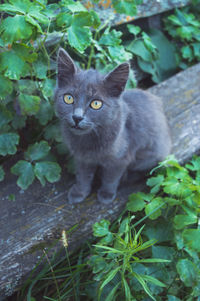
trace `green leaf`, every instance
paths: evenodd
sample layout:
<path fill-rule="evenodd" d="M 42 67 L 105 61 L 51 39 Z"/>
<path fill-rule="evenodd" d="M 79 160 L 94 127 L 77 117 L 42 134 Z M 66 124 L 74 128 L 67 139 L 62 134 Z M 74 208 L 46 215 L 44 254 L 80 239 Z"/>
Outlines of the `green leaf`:
<path fill-rule="evenodd" d="M 141 31 L 141 28 L 138 26 L 133 25 L 129 24 L 127 26 L 129 32 L 133 34 L 134 36 L 138 35 Z"/>
<path fill-rule="evenodd" d="M 70 45 L 74 48 L 81 53 L 83 53 L 85 49 L 89 46 L 90 46 L 92 38 L 92 34 L 89 28 L 92 24 L 92 18 L 89 12 L 82 12 L 76 15 L 75 15 L 73 19 L 72 24 L 67 30 L 68 34 L 68 40 Z"/>
<path fill-rule="evenodd" d="M 175 229 L 179 230 L 185 228 L 187 225 L 194 224 L 197 222 L 197 216 L 193 215 L 184 215 L 178 214 L 180 215 L 176 215 L 173 220 Z"/>
<path fill-rule="evenodd" d="M 33 167 L 31 163 L 24 160 L 20 160 L 11 168 L 11 172 L 14 174 L 19 176 L 18 180 L 17 181 L 18 186 L 22 188 L 24 190 L 28 188 L 32 183 L 35 177 L 34 175 L 33 168 Z"/>
<path fill-rule="evenodd" d="M 46 182 L 45 180 L 46 180 L 51 183 L 57 182 L 60 179 L 61 169 L 57 162 L 52 162 L 46 161 L 44 162 L 38 162 L 35 164 L 34 171 L 35 175 L 39 180 L 43 186 L 44 186 Z"/>
<path fill-rule="evenodd" d="M 143 209 L 144 209 L 146 202 L 145 204 L 144 198 L 144 194 L 142 193 L 136 193 L 138 194 L 133 194 L 129 195 L 128 200 L 129 198 L 129 202 L 127 204 L 127 210 L 134 212 L 141 211 Z"/>
<path fill-rule="evenodd" d="M 54 79 L 51 79 L 47 78 L 46 80 L 42 82 L 42 89 L 41 87 L 42 93 L 43 95 L 46 100 L 48 101 L 49 98 L 53 97 L 54 90 L 56 83 Z"/>
<path fill-rule="evenodd" d="M 161 246 L 152 246 L 152 255 L 155 259 L 159 257 L 163 259 L 170 260 L 174 261 L 173 260 L 175 256 L 176 251 L 175 250 L 173 247 Z"/>
<path fill-rule="evenodd" d="M 136 15 L 137 11 L 137 10 L 136 6 L 135 1 L 131 0 L 112 0 L 112 2 L 113 6 L 117 13 L 124 14 L 129 15 L 127 16 L 132 16 Z"/>
<path fill-rule="evenodd" d="M 106 274 L 106 278 L 103 282 L 100 287 L 100 295 L 103 289 L 115 276 L 121 268 L 122 267 L 118 267 L 116 268 L 115 269 L 110 271 L 110 272 Z"/>
<path fill-rule="evenodd" d="M 184 242 L 188 247 L 189 248 L 195 251 L 200 252 L 200 229 L 187 229 L 183 231 L 183 236 L 182 234 Z"/>
<path fill-rule="evenodd" d="M 189 46 L 191 45 L 185 45 L 187 46 L 183 46 L 181 49 L 181 51 L 183 58 L 188 59 L 190 61 L 192 61 L 193 57 L 193 52 L 191 47 Z"/>
<path fill-rule="evenodd" d="M 97 11 L 91 10 L 89 11 L 92 18 L 92 25 L 94 29 L 96 29 L 100 26 L 101 22 L 99 15 L 95 12 Z"/>
<path fill-rule="evenodd" d="M 44 136 L 46 140 L 55 140 L 57 142 L 61 142 L 62 140 L 61 132 L 60 127 L 61 126 L 57 123 L 55 124 L 51 124 L 46 127 L 44 132 Z"/>
<path fill-rule="evenodd" d="M 48 64 L 47 58 L 40 53 L 39 54 L 38 58 L 33 64 L 33 66 L 34 72 L 37 78 L 41 79 L 45 79 L 47 78 Z"/>
<path fill-rule="evenodd" d="M 143 40 L 139 39 L 138 40 L 134 40 L 126 46 L 126 49 L 142 59 L 147 62 L 151 62 L 153 59 L 151 52 L 146 48 Z"/>
<path fill-rule="evenodd" d="M 131 59 L 132 58 L 132 54 L 128 52 L 127 53 L 122 45 L 117 45 L 119 46 L 108 46 L 108 50 L 111 57 L 113 61 L 114 61 L 118 64 Z"/>
<path fill-rule="evenodd" d="M 17 52 L 11 49 L 12 50 L 0 53 L 0 71 L 4 71 L 5 69 L 5 76 L 13 80 L 19 80 L 21 76 L 26 76 L 28 71 L 29 71 L 29 67 L 25 61 L 20 57 Z"/>
<path fill-rule="evenodd" d="M 0 164 L 0 181 L 3 181 L 5 174 L 5 173 L 2 166 Z"/>
<path fill-rule="evenodd" d="M 158 218 L 161 214 L 161 210 L 160 208 L 164 206 L 165 203 L 161 200 L 163 199 L 158 197 L 154 199 L 150 202 L 150 203 L 146 205 L 145 209 L 145 213 L 149 218 L 153 220 Z"/>
<path fill-rule="evenodd" d="M 13 87 L 12 83 L 9 79 L 5 77 L 0 74 L 0 99 L 4 99 L 7 95 L 12 93 Z"/>
<path fill-rule="evenodd" d="M 167 301 L 182 301 L 180 299 L 172 295 L 167 295 L 168 298 Z"/>
<path fill-rule="evenodd" d="M 19 135 L 15 133 L 3 133 L 5 134 L 0 134 L 0 155 L 2 155 L 4 156 L 8 154 L 11 155 L 15 154 L 17 150 L 16 145 L 18 145 L 19 141 Z"/>
<path fill-rule="evenodd" d="M 69 27 L 71 25 L 72 21 L 72 15 L 70 14 L 65 13 L 67 12 L 63 12 L 59 13 L 56 17 L 56 22 L 58 26 L 63 27 L 61 26 L 65 25 L 65 27 Z"/>
<path fill-rule="evenodd" d="M 24 14 L 28 11 L 31 5 L 31 2 L 28 0 L 9 0 L 10 4 L 7 3 L 7 4 L 0 5 L 0 10 L 6 11 L 19 13 Z"/>
<path fill-rule="evenodd" d="M 124 288 L 125 296 L 126 300 L 132 300 L 133 297 L 132 297 L 130 288 L 123 274 L 122 281 Z"/>
<path fill-rule="evenodd" d="M 1 105 L 0 106 L 0 129 L 2 129 L 4 125 L 6 125 L 13 119 L 13 115 L 10 110 L 8 110 L 5 106 Z"/>
<path fill-rule="evenodd" d="M 76 2 L 72 0 L 62 0 L 62 5 L 63 5 L 72 12 L 74 13 L 81 12 L 86 12 L 87 10 L 83 4 L 82 5 L 81 1 L 76 1 Z"/>
<path fill-rule="evenodd" d="M 166 285 L 154 277 L 147 275 L 143 275 L 142 278 L 147 281 L 154 284 L 154 285 L 162 287 L 166 287 Z"/>
<path fill-rule="evenodd" d="M 94 273 L 98 273 L 106 268 L 107 265 L 105 259 L 103 257 L 96 255 L 92 255 L 94 256 L 91 256 L 88 262 L 89 266 L 92 266 L 93 272 Z"/>
<path fill-rule="evenodd" d="M 99 44 L 107 46 L 115 46 L 121 44 L 122 39 L 121 41 L 120 37 L 122 36 L 122 32 L 120 31 L 115 30 L 109 31 L 109 28 L 107 28 L 104 32 L 99 41 Z"/>
<path fill-rule="evenodd" d="M 109 229 L 110 222 L 107 220 L 103 219 L 99 222 L 96 222 L 93 226 L 93 235 L 97 237 L 102 237 L 106 235 L 110 232 Z"/>
<path fill-rule="evenodd" d="M 34 144 L 29 146 L 27 152 L 26 150 L 25 155 L 26 159 L 27 159 L 31 161 L 35 161 L 40 160 L 47 156 L 50 150 L 50 147 L 46 141 L 40 141 L 38 144 L 37 142 Z"/>
<path fill-rule="evenodd" d="M 162 175 L 157 175 L 159 176 L 149 178 L 146 183 L 147 183 L 148 186 L 153 187 L 151 190 L 152 191 L 150 192 L 155 194 L 159 192 L 160 188 L 160 187 L 163 183 L 164 179 L 164 176 Z"/>
<path fill-rule="evenodd" d="M 105 300 L 106 301 L 111 301 L 116 300 L 114 298 L 116 294 L 116 292 L 121 283 L 119 281 L 111 290 L 107 296 Z"/>
<path fill-rule="evenodd" d="M 47 101 L 42 101 L 40 105 L 40 108 L 36 116 L 36 118 L 38 118 L 41 125 L 45 125 L 49 122 L 48 121 L 52 120 L 52 118 L 54 114 L 53 106 Z"/>
<path fill-rule="evenodd" d="M 27 39 L 32 35 L 32 26 L 28 23 L 26 22 L 25 18 L 26 17 L 21 15 L 17 15 L 13 17 L 8 17 L 2 21 L 0 28 L 0 32 L 2 33 L 3 32 L 2 36 L 1 36 L 4 41 L 11 44 L 15 41 Z"/>
<path fill-rule="evenodd" d="M 32 116 L 30 115 L 34 115 L 39 111 L 40 105 L 40 97 L 32 95 L 31 95 L 20 93 L 19 98 L 18 97 L 19 101 L 20 107 L 22 114 Z"/>
<path fill-rule="evenodd" d="M 176 265 L 176 267 L 181 279 L 184 283 L 186 287 L 192 287 L 196 284 L 197 278 L 198 280 L 196 268 L 194 264 L 188 259 L 180 259 Z"/>

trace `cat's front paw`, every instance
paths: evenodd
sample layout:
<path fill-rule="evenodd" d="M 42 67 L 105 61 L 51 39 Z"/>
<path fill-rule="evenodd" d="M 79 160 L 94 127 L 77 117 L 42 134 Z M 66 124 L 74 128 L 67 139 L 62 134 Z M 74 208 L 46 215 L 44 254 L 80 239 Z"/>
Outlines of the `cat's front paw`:
<path fill-rule="evenodd" d="M 104 204 L 110 204 L 116 197 L 116 193 L 109 192 L 104 190 L 100 189 L 97 194 L 98 201 Z"/>
<path fill-rule="evenodd" d="M 75 184 L 69 189 L 68 196 L 68 200 L 70 204 L 80 203 L 80 202 L 84 201 L 84 200 L 89 194 L 89 192 L 87 191 L 81 191 L 81 189 Z"/>

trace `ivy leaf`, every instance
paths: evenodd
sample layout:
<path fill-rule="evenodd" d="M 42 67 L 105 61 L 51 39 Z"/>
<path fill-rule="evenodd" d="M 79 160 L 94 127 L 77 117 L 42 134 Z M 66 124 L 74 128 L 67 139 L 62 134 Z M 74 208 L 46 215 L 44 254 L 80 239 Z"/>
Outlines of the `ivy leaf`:
<path fill-rule="evenodd" d="M 195 266 L 193 262 L 188 259 L 180 259 L 176 265 L 176 267 L 181 279 L 184 283 L 186 287 L 192 287 L 195 285 L 198 278 L 197 271 Z"/>
<path fill-rule="evenodd" d="M 34 175 L 33 168 L 33 167 L 31 163 L 24 160 L 20 160 L 11 168 L 11 172 L 14 174 L 19 176 L 18 180 L 17 181 L 18 186 L 22 188 L 24 190 L 28 188 L 32 183 L 35 177 Z"/>
<path fill-rule="evenodd" d="M 129 15 L 127 16 L 132 16 L 136 15 L 137 11 L 137 10 L 136 6 L 135 1 L 131 0 L 112 0 L 112 2 L 113 6 L 117 13 L 124 14 Z"/>
<path fill-rule="evenodd" d="M 19 98 L 18 98 L 20 106 L 22 113 L 22 114 L 29 115 L 34 115 L 39 111 L 40 105 L 40 97 L 32 95 L 31 95 L 20 93 Z"/>
<path fill-rule="evenodd" d="M 28 23 L 26 22 L 25 18 L 26 17 L 21 15 L 17 15 L 13 17 L 8 17 L 2 21 L 0 28 L 0 32 L 2 33 L 3 31 L 2 38 L 5 42 L 13 44 L 12 43 L 15 41 L 26 39 L 28 39 L 32 34 L 32 26 Z"/>
<path fill-rule="evenodd" d="M 25 153 L 25 157 L 27 160 L 34 161 L 44 159 L 42 158 L 46 157 L 50 150 L 50 147 L 46 141 L 40 141 L 39 143 L 37 142 L 34 144 L 29 146 L 27 151 Z"/>
<path fill-rule="evenodd" d="M 110 233 L 109 228 L 110 222 L 108 220 L 102 219 L 100 222 L 96 222 L 93 226 L 93 235 L 97 237 L 102 237 L 109 234 Z"/>
<path fill-rule="evenodd" d="M 192 224 L 195 224 L 197 221 L 197 216 L 193 215 L 183 215 L 179 214 L 174 217 L 174 221 L 173 219 L 175 229 L 179 229 L 178 230 L 185 228 L 185 226 Z"/>
<path fill-rule="evenodd" d="M 13 87 L 12 82 L 7 78 L 1 75 L 0 76 L 0 99 L 2 99 L 6 97 L 7 95 L 12 93 Z"/>
<path fill-rule="evenodd" d="M 2 166 L 0 166 L 0 181 L 3 181 L 5 174 L 5 173 Z"/>
<path fill-rule="evenodd" d="M 53 183 L 59 180 L 60 179 L 61 169 L 57 162 L 53 162 L 46 161 L 44 162 L 38 162 L 35 164 L 34 171 L 35 175 L 39 180 L 44 187 L 45 184 L 47 179 L 50 183 Z"/>
<path fill-rule="evenodd" d="M 2 133 L 4 134 L 0 134 L 0 155 L 2 155 L 4 156 L 8 154 L 11 155 L 15 154 L 17 150 L 16 145 L 18 145 L 19 141 L 19 135 L 15 133 Z"/>
<path fill-rule="evenodd" d="M 89 12 L 81 12 L 76 15 L 75 15 L 73 19 L 72 24 L 67 30 L 68 34 L 68 40 L 70 45 L 74 48 L 81 53 L 83 53 L 86 48 L 90 45 L 92 38 L 92 34 L 89 28 L 92 24 L 92 18 Z"/>

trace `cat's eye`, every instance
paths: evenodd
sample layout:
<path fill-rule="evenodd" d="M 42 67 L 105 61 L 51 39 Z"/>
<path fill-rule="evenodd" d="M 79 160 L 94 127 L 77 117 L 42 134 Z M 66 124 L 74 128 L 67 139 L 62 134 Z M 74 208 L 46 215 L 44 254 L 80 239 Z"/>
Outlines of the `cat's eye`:
<path fill-rule="evenodd" d="M 91 108 L 97 110 L 101 108 L 103 104 L 104 103 L 100 100 L 93 100 L 90 104 Z"/>
<path fill-rule="evenodd" d="M 73 96 L 69 94 L 65 94 L 64 97 L 64 102 L 67 104 L 71 104 L 75 101 L 74 100 Z"/>

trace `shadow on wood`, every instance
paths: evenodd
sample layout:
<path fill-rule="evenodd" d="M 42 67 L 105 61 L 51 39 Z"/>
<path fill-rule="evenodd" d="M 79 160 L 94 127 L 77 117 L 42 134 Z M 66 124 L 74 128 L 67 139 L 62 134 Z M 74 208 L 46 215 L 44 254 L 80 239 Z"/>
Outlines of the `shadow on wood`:
<path fill-rule="evenodd" d="M 108 205 L 99 204 L 96 200 L 95 195 L 91 195 L 87 200 L 80 204 L 72 206 L 67 203 L 66 193 L 73 180 L 70 175 L 63 175 L 62 180 L 55 184 L 48 184 L 43 188 L 39 183 L 35 183 L 25 192 L 19 189 L 16 184 L 16 178 L 12 175 L 8 174 L 6 180 L 0 184 L 0 204 L 1 208 L 0 217 L 0 262 L 1 266 L 0 271 L 0 301 L 4 297 L 10 295 L 23 280 L 26 275 L 32 270 L 42 254 L 42 249 L 46 246 L 50 246 L 55 240 L 60 238 L 62 229 L 68 230 L 75 225 L 77 225 L 76 229 L 69 238 L 69 250 L 72 250 L 87 238 L 92 232 L 92 224 L 104 218 L 111 220 L 115 219 L 120 213 L 124 207 L 129 193 L 145 189 L 144 181 L 132 186 L 122 186 L 119 191 L 118 198 L 112 204 Z M 156 95 L 162 97 L 172 134 L 173 146 L 173 152 L 180 161 L 185 161 L 198 151 L 200 147 L 200 64 L 199 64 L 180 73 L 166 81 L 148 90 Z M 9 200 L 8 196 L 14 192 L 16 199 L 14 201 Z M 61 243 L 57 242 L 56 248 L 62 247 Z"/>

